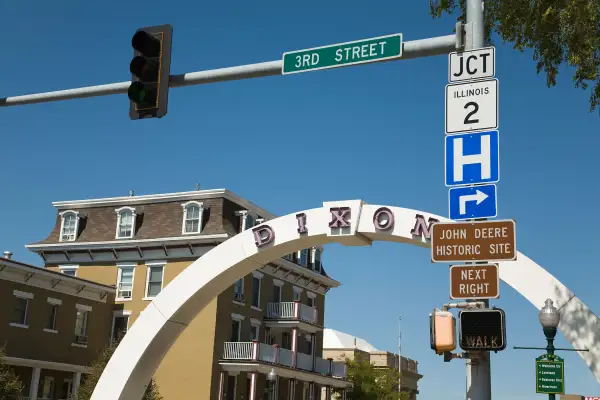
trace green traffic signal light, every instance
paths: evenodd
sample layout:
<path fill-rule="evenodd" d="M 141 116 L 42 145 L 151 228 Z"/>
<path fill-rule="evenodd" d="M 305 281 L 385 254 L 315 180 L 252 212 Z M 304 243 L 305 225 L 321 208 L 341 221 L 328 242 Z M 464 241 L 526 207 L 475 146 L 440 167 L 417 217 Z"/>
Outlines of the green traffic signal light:
<path fill-rule="evenodd" d="M 128 90 L 128 96 L 130 100 L 137 104 L 139 108 L 145 108 L 152 107 L 156 105 L 157 94 L 156 87 L 153 85 L 144 84 L 138 81 L 131 84 Z"/>

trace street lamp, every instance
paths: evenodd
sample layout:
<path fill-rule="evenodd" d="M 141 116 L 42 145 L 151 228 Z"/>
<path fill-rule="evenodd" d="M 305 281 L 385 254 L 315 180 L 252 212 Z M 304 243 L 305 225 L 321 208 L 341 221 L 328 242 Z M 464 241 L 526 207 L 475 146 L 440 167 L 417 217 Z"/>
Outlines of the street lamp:
<path fill-rule="evenodd" d="M 268 398 L 271 400 L 275 400 L 275 383 L 278 377 L 273 367 L 270 372 L 269 372 L 267 376 L 268 386 Z"/>
<path fill-rule="evenodd" d="M 559 310 L 554 307 L 552 299 L 546 299 L 544 307 L 539 311 L 539 320 L 543 328 L 543 331 L 547 341 L 546 351 L 548 355 L 553 356 L 555 349 L 553 342 L 557 332 L 557 328 L 560 322 L 560 318 L 561 316 Z M 555 394 L 549 394 L 549 400 L 555 400 Z"/>

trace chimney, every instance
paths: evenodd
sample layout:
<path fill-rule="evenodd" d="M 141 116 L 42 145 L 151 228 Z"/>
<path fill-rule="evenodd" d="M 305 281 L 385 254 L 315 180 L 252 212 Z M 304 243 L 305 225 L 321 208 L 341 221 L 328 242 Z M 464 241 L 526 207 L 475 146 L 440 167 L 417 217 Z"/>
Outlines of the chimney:
<path fill-rule="evenodd" d="M 357 346 L 357 338 L 354 338 L 354 347 L 356 350 Z"/>
<path fill-rule="evenodd" d="M 200 191 L 201 190 L 201 186 L 200 183 L 196 183 L 196 191 Z"/>
<path fill-rule="evenodd" d="M 135 193 L 134 190 L 130 190 L 129 193 L 129 197 L 133 197 Z"/>
<path fill-rule="evenodd" d="M 12 257 L 13 253 L 9 251 L 4 251 L 3 254 L 4 258 L 8 259 L 12 259 Z"/>

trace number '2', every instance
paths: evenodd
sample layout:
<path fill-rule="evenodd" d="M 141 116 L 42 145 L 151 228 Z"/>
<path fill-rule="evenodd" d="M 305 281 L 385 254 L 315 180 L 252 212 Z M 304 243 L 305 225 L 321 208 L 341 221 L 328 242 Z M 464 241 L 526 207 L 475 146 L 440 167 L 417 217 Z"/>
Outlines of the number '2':
<path fill-rule="evenodd" d="M 473 106 L 473 110 L 468 113 L 467 114 L 464 120 L 464 124 L 469 124 L 478 123 L 480 119 L 471 119 L 472 116 L 478 112 L 479 108 L 479 107 L 478 103 L 474 102 L 467 102 L 469 103 L 465 104 L 464 109 L 466 110 L 471 106 Z"/>

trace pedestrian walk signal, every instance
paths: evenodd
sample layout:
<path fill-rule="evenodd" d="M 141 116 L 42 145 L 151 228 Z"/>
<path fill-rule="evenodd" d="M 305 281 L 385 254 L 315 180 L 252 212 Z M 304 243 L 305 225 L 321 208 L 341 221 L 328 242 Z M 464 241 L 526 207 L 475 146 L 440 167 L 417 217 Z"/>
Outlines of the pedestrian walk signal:
<path fill-rule="evenodd" d="M 159 26 L 147 27 L 138 29 L 133 36 L 131 41 L 134 52 L 134 57 L 130 64 L 130 71 L 132 75 L 132 82 L 128 90 L 128 96 L 130 100 L 130 119 L 134 120 L 146 118 L 160 118 L 167 114 L 167 111 L 171 56 L 172 30 L 171 25 L 161 25 Z"/>
<path fill-rule="evenodd" d="M 506 349 L 506 330 L 505 313 L 502 309 L 494 308 L 495 309 L 464 310 L 459 312 L 459 339 L 460 347 L 466 351 L 500 351 Z"/>
<path fill-rule="evenodd" d="M 456 348 L 456 321 L 452 313 L 448 311 L 441 311 L 435 308 L 429 316 L 430 320 L 430 339 L 431 349 L 435 351 L 437 355 L 452 351 Z"/>

